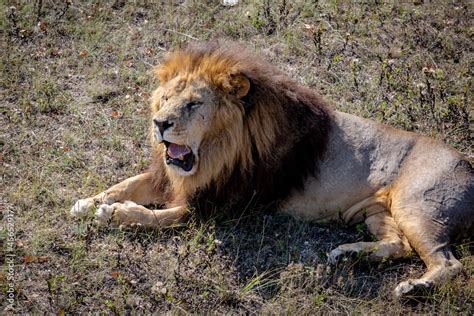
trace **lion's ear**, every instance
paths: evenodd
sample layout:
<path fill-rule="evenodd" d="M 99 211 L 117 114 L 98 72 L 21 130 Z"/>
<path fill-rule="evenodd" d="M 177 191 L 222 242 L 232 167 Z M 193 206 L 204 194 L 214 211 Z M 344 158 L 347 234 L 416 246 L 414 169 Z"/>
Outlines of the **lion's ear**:
<path fill-rule="evenodd" d="M 234 95 L 238 98 L 241 98 L 247 95 L 250 89 L 250 81 L 244 75 L 240 74 L 238 75 L 231 75 L 231 85 L 233 88 L 231 92 L 230 93 Z"/>
<path fill-rule="evenodd" d="M 240 74 L 231 74 L 227 76 L 222 76 L 219 81 L 221 88 L 227 93 L 236 97 L 240 99 L 241 98 L 247 95 L 250 89 L 250 81 L 244 75 Z"/>

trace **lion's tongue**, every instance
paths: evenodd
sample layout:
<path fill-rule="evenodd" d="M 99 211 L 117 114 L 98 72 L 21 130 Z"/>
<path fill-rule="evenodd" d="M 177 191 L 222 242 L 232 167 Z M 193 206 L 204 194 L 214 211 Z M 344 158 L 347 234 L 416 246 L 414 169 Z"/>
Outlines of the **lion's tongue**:
<path fill-rule="evenodd" d="M 168 154 L 171 158 L 175 159 L 179 159 L 186 155 L 187 154 L 191 153 L 191 149 L 188 147 L 184 145 L 180 145 L 172 143 L 170 143 L 170 145 L 168 147 Z"/>

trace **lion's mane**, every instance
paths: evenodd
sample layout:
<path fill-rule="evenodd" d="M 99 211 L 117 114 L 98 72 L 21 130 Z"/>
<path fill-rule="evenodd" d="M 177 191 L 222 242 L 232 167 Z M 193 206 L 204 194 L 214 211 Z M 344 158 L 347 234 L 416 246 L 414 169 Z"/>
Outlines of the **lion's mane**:
<path fill-rule="evenodd" d="M 172 194 L 203 210 L 209 210 L 225 205 L 229 206 L 246 205 L 251 201 L 256 204 L 265 205 L 282 200 L 289 195 L 292 190 L 302 189 L 307 176 L 318 176 L 318 164 L 325 152 L 331 124 L 331 109 L 317 93 L 291 79 L 282 72 L 240 45 L 223 41 L 214 41 L 205 43 L 193 44 L 167 55 L 155 72 L 161 84 L 179 75 L 198 74 L 210 84 L 217 88 L 223 84 L 223 79 L 236 74 L 244 75 L 250 82 L 251 86 L 248 94 L 233 105 L 242 113 L 233 126 L 226 127 L 220 135 L 214 135 L 213 139 L 204 140 L 200 150 L 201 162 L 198 172 L 192 176 L 173 179 L 168 176 L 168 183 L 158 183 L 159 187 L 171 186 Z M 152 169 L 157 175 L 157 179 L 162 179 L 165 167 L 162 157 L 163 149 L 155 147 Z M 230 102 L 224 98 L 218 102 Z"/>

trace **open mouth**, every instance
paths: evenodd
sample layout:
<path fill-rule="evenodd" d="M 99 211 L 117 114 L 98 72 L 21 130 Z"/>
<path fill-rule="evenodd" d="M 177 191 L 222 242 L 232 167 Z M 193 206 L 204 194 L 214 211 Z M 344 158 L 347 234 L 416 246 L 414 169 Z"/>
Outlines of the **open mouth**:
<path fill-rule="evenodd" d="M 193 167 L 194 159 L 194 155 L 192 151 L 188 146 L 184 145 L 180 145 L 164 141 L 166 148 L 166 155 L 165 160 L 167 165 L 171 164 L 179 167 L 188 173 Z"/>

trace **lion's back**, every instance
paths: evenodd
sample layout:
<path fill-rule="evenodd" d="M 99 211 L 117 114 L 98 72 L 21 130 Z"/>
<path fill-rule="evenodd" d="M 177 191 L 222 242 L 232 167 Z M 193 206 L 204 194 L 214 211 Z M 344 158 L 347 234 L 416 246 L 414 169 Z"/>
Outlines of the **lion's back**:
<path fill-rule="evenodd" d="M 474 199 L 474 178 L 470 164 L 453 149 L 442 142 L 412 133 L 400 130 L 369 120 L 345 113 L 336 111 L 329 138 L 328 148 L 320 167 L 320 173 L 314 178 L 308 178 L 304 191 L 295 193 L 282 205 L 292 214 L 315 220 L 337 218 L 338 214 L 383 188 L 399 186 L 399 193 L 421 202 L 441 198 L 446 207 L 431 207 L 423 212 L 434 212 L 429 216 L 437 216 L 436 212 L 449 212 L 464 223 L 472 222 Z M 404 199 L 408 203 L 415 202 Z"/>

